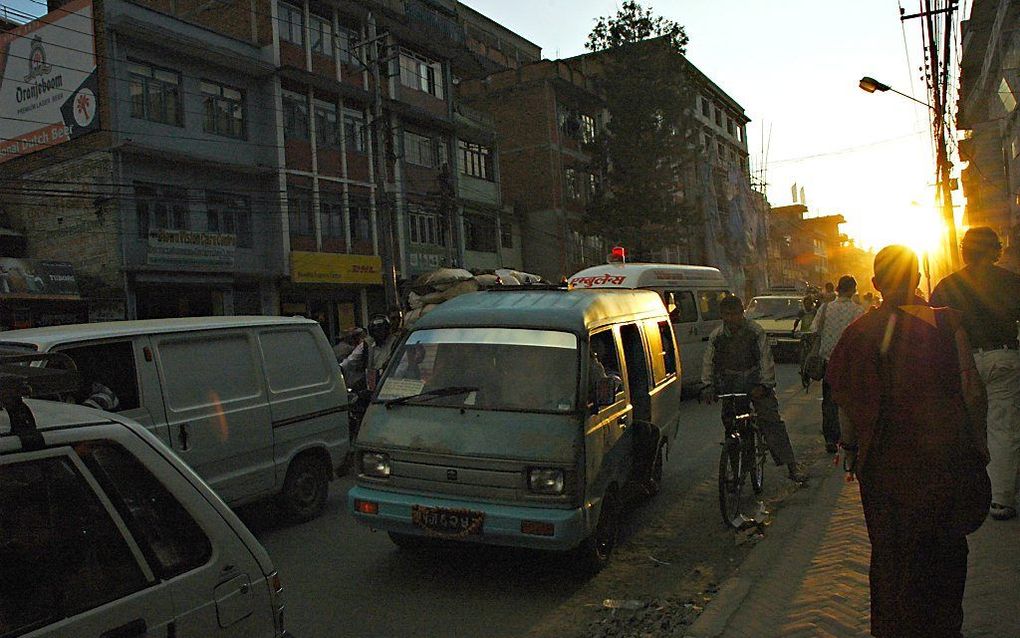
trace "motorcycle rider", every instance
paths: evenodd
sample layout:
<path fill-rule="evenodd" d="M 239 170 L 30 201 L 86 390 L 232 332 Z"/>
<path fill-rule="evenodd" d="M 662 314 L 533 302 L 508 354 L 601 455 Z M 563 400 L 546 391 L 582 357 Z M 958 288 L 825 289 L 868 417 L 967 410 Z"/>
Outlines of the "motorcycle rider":
<path fill-rule="evenodd" d="M 389 316 L 378 314 L 371 318 L 367 327 L 368 336 L 341 362 L 340 367 L 345 379 L 359 379 L 358 383 L 350 388 L 359 395 L 356 404 L 352 406 L 351 431 L 351 440 L 356 437 L 362 415 L 366 409 L 380 377 L 392 354 L 399 335 L 393 328 L 393 322 Z M 399 326 L 399 313 L 396 317 Z"/>

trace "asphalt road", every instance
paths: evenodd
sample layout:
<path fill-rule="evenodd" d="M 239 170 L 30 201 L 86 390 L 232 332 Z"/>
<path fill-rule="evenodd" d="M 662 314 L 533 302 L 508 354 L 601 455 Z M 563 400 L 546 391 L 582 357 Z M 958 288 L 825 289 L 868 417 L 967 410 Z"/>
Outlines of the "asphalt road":
<path fill-rule="evenodd" d="M 627 508 L 627 525 L 612 564 L 594 578 L 580 577 L 564 556 L 500 548 L 462 547 L 425 554 L 399 552 L 386 535 L 355 524 L 345 509 L 345 496 L 353 481 L 349 478 L 333 482 L 327 510 L 322 517 L 301 525 L 277 524 L 278 516 L 270 504 L 246 508 L 240 515 L 271 554 L 284 582 L 288 627 L 297 638 L 333 638 L 347 636 L 509 637 L 590 635 L 590 625 L 598 622 L 604 598 L 698 600 L 698 596 L 733 570 L 751 547 L 722 525 L 718 510 L 715 484 L 721 432 L 718 408 L 687 401 L 682 405 L 680 438 L 665 467 L 662 492 L 652 501 Z M 779 396 L 798 457 L 808 461 L 821 455 L 819 387 L 803 392 L 793 365 L 781 365 Z M 797 488 L 785 478 L 785 469 L 769 465 L 766 476 L 766 503 L 774 516 L 782 516 L 782 497 Z"/>

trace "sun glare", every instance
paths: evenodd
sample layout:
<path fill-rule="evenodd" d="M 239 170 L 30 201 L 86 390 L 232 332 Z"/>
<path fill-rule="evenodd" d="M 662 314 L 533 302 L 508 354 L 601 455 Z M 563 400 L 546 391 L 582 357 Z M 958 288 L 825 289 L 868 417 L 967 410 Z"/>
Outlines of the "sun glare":
<path fill-rule="evenodd" d="M 863 227 L 858 227 L 860 245 L 871 246 L 877 250 L 891 244 L 899 244 L 908 246 L 920 255 L 927 253 L 934 258 L 941 253 L 944 240 L 944 225 L 936 210 L 914 203 L 891 212 L 879 219 L 870 221 Z"/>

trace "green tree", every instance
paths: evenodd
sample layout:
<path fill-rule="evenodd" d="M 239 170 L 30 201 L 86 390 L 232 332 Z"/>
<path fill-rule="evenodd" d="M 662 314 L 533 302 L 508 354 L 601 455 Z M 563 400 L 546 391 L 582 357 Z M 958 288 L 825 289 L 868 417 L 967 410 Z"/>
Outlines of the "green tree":
<path fill-rule="evenodd" d="M 693 114 L 696 92 L 685 54 L 688 38 L 682 25 L 655 14 L 635 1 L 627 0 L 615 15 L 598 18 L 585 46 L 593 53 L 585 57 L 604 96 L 609 117 L 607 124 L 597 137 L 593 152 L 596 164 L 604 179 L 588 207 L 583 226 L 611 240 L 624 243 L 637 255 L 675 242 L 675 234 L 691 222 L 691 207 L 685 203 L 681 186 L 695 156 Z"/>

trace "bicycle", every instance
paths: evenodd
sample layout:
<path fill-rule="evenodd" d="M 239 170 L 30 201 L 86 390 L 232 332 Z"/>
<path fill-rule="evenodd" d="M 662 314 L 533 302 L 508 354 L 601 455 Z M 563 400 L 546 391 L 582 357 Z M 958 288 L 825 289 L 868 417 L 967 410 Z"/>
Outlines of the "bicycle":
<path fill-rule="evenodd" d="M 753 494 L 760 495 L 763 489 L 764 468 L 768 452 L 763 435 L 757 424 L 756 415 L 748 393 L 728 393 L 717 396 L 722 403 L 722 418 L 725 431 L 719 466 L 719 493 L 720 511 L 725 524 L 738 529 L 738 518 L 742 523 L 741 500 L 743 489 L 749 475 Z"/>

